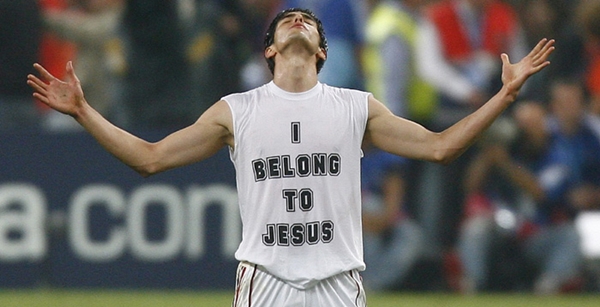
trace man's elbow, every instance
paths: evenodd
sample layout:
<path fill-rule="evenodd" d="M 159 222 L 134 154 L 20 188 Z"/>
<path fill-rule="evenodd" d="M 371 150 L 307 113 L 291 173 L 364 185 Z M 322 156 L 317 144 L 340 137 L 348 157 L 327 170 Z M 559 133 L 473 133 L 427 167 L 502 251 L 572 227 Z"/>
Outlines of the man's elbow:
<path fill-rule="evenodd" d="M 146 178 L 161 172 L 161 170 L 155 165 L 143 165 L 139 166 L 131 166 L 131 168 L 143 177 Z"/>
<path fill-rule="evenodd" d="M 430 160 L 430 162 L 432 162 L 443 165 L 448 165 L 457 159 L 464 151 L 465 150 L 449 149 L 438 149 L 440 150 L 435 150 Z"/>
<path fill-rule="evenodd" d="M 137 173 L 140 174 L 143 178 L 147 178 L 153 175 L 154 173 L 144 171 L 136 170 Z"/>
<path fill-rule="evenodd" d="M 452 157 L 441 157 L 439 158 L 435 158 L 432 162 L 442 165 L 446 166 L 453 162 L 456 159 Z"/>

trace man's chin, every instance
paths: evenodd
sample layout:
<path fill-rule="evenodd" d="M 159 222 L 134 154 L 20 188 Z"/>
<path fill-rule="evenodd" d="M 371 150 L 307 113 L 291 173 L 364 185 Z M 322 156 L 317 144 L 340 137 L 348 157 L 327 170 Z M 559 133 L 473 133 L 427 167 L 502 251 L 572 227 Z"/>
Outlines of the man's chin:
<path fill-rule="evenodd" d="M 297 46 L 301 46 L 305 48 L 306 50 L 310 50 L 316 53 L 319 49 L 318 45 L 311 41 L 309 37 L 308 37 L 303 33 L 298 33 L 289 36 L 286 42 L 286 46 L 288 47 Z"/>

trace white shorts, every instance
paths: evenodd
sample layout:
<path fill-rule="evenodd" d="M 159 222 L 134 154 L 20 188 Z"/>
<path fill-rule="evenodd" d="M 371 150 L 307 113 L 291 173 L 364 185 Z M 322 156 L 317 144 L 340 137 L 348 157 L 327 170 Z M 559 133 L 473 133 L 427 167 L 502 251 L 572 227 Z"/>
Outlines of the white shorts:
<path fill-rule="evenodd" d="M 303 307 L 366 307 L 366 297 L 360 276 L 357 270 L 348 271 L 331 277 L 321 281 L 316 285 L 307 289 L 298 289 L 288 284 L 284 281 L 260 269 L 253 263 L 241 262 L 237 268 L 235 294 L 232 307 Z"/>

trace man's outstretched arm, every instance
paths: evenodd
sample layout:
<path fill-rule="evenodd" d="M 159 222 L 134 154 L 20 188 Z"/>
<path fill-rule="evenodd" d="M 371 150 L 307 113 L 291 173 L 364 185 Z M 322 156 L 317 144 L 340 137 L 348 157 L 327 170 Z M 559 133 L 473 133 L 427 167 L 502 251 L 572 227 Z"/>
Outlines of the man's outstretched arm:
<path fill-rule="evenodd" d="M 74 72 L 73 66 L 70 61 L 67 65 L 67 74 L 65 80 L 59 80 L 38 64 L 33 65 L 40 74 L 41 78 L 29 74 L 27 83 L 34 89 L 34 97 L 54 109 L 58 111 L 71 116 L 89 132 L 104 148 L 123 162 L 144 176 L 154 174 L 159 172 L 205 159 L 212 155 L 225 145 L 232 145 L 231 122 L 231 116 L 229 108 L 224 101 L 219 101 L 205 112 L 193 125 L 178 131 L 155 143 L 148 142 L 133 135 L 109 122 L 87 103 L 79 81 Z"/>
<path fill-rule="evenodd" d="M 409 158 L 418 159 L 446 164 L 454 160 L 468 149 L 506 108 L 515 101 L 519 91 L 527 79 L 549 65 L 548 57 L 554 49 L 554 40 L 542 39 L 527 56 L 517 63 L 511 64 L 507 54 L 502 54 L 502 79 L 503 85 L 499 92 L 495 95 L 476 111 L 442 132 L 432 132 L 413 122 L 393 115 L 383 104 L 372 97 L 369 98 L 369 117 L 366 136 L 374 145 L 388 152 Z"/>

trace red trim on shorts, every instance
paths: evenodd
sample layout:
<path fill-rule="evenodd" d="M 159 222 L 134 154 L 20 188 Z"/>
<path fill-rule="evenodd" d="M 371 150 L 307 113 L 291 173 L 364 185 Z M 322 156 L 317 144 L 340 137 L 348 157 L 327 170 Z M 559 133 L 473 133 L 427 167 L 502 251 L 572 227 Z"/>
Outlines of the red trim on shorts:
<path fill-rule="evenodd" d="M 241 287 L 241 282 L 245 273 L 246 269 L 246 267 L 241 267 L 240 272 L 237 274 L 236 289 L 233 306 L 236 307 L 238 302 L 240 289 Z"/>

